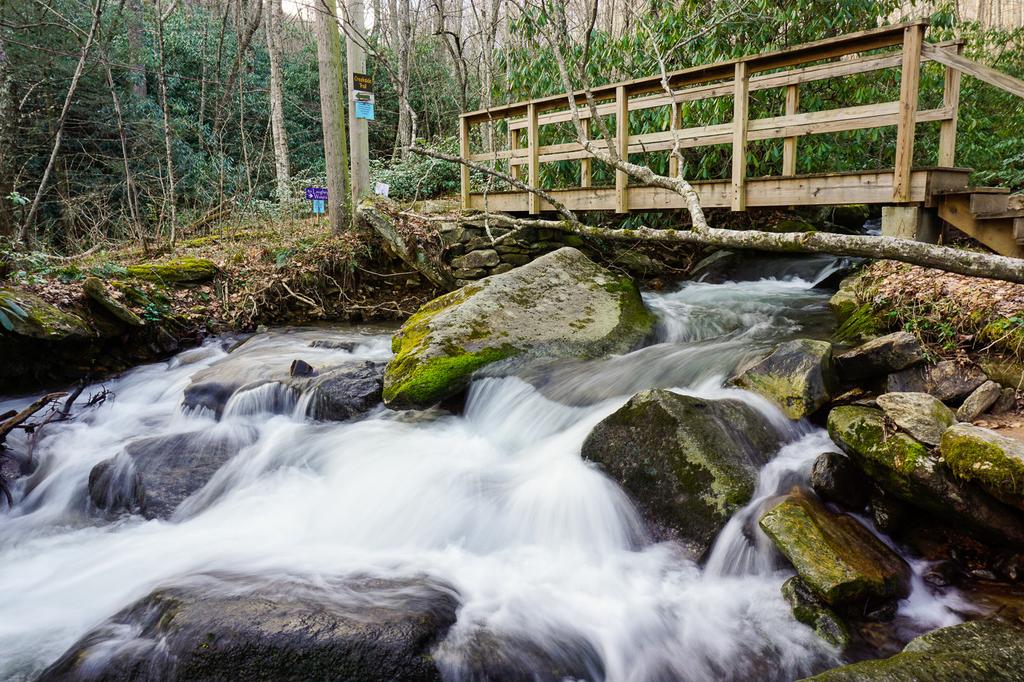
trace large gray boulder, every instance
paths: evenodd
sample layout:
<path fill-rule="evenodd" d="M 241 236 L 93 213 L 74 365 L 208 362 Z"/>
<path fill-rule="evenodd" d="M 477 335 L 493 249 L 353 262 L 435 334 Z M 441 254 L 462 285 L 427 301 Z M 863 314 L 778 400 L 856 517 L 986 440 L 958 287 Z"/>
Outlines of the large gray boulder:
<path fill-rule="evenodd" d="M 160 590 L 132 605 L 86 635 L 38 678 L 43 681 L 82 680 L 169 682 L 173 680 L 298 680 L 434 681 L 442 678 L 430 651 L 455 621 L 457 601 L 450 589 L 422 581 L 364 579 L 347 583 L 333 595 L 305 587 L 272 592 L 241 591 L 235 583 L 212 592 L 192 587 Z"/>
<path fill-rule="evenodd" d="M 912 366 L 924 361 L 925 357 L 924 349 L 916 337 L 908 332 L 900 331 L 878 337 L 836 356 L 835 361 L 836 369 L 843 380 L 857 380 L 892 373 Z"/>
<path fill-rule="evenodd" d="M 942 435 L 940 451 L 943 459 L 956 475 L 963 479 L 975 482 L 992 495 L 1024 511 L 1024 442 L 1015 438 L 1007 437 L 988 429 L 961 423 L 950 428 Z"/>
<path fill-rule="evenodd" d="M 710 400 L 681 395 L 665 390 L 650 390 L 636 394 L 621 408 L 598 424 L 588 436 L 582 447 L 582 456 L 601 465 L 602 469 L 622 486 L 645 515 L 663 534 L 680 542 L 695 556 L 701 556 L 709 549 L 715 537 L 731 516 L 751 499 L 760 469 L 781 444 L 780 436 L 765 416 L 745 403 L 735 400 Z"/>
<path fill-rule="evenodd" d="M 976 365 L 964 365 L 950 360 L 940 362 L 934 365 L 924 365 L 912 367 L 889 375 L 886 382 L 886 392 L 918 392 L 929 393 L 944 402 L 961 400 L 984 383 L 988 378 Z"/>
<path fill-rule="evenodd" d="M 954 475 L 939 458 L 932 454 L 923 444 L 904 433 L 889 433 L 882 410 L 856 406 L 841 406 L 831 410 L 828 419 L 828 432 L 833 441 L 855 460 L 864 472 L 885 491 L 915 507 L 952 523 L 969 527 L 995 541 L 1017 545 L 1024 544 L 1024 518 L 1017 511 L 993 498 L 979 487 Z"/>
<path fill-rule="evenodd" d="M 742 372 L 734 381 L 736 385 L 761 394 L 779 406 L 790 419 L 800 419 L 815 412 L 829 401 L 836 385 L 832 364 L 832 346 L 829 342 L 807 339 L 799 339 L 781 344 L 769 355 L 758 363 Z"/>
<path fill-rule="evenodd" d="M 952 410 L 936 398 L 928 393 L 907 392 L 905 393 L 885 393 L 876 399 L 877 404 L 896 425 L 917 440 L 929 445 L 938 445 L 943 432 L 957 420 Z"/>
<path fill-rule="evenodd" d="M 1024 658 L 1024 629 L 1020 624 L 993 620 L 968 622 L 932 631 L 911 641 L 902 652 L 887 659 L 863 661 L 827 671 L 808 679 L 817 682 L 1021 682 L 1024 678 L 1021 662 Z"/>
<path fill-rule="evenodd" d="M 169 518 L 181 503 L 205 486 L 223 464 L 256 439 L 256 430 L 251 427 L 232 427 L 139 439 L 129 443 L 121 453 L 94 466 L 88 480 L 90 499 L 97 508 L 113 513 L 123 512 L 138 513 L 149 518 Z"/>
<path fill-rule="evenodd" d="M 651 333 L 656 319 L 645 307 L 632 281 L 600 267 L 574 248 L 566 247 L 545 255 L 510 272 L 485 278 L 429 302 L 407 320 L 393 339 L 394 356 L 384 374 L 383 402 L 394 408 L 424 408 L 459 393 L 468 386 L 471 375 L 484 366 L 514 357 L 552 357 L 593 358 L 627 351 L 641 344 Z"/>

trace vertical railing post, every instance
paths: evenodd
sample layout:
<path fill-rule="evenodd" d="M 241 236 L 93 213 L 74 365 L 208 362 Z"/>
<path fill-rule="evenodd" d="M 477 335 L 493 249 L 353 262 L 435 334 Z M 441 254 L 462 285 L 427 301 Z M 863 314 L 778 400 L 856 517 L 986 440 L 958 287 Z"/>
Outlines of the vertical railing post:
<path fill-rule="evenodd" d="M 796 169 L 798 138 L 794 136 L 784 138 L 783 147 L 783 159 L 782 176 L 792 176 L 796 175 Z M 799 106 L 799 84 L 787 85 L 785 100 L 785 115 L 790 116 L 794 115 L 798 112 Z"/>
<path fill-rule="evenodd" d="M 515 153 L 515 151 L 521 148 L 520 141 L 520 130 L 511 128 L 511 119 L 509 119 L 509 147 L 511 154 L 509 160 L 509 170 L 512 177 L 518 181 L 521 177 L 521 165 L 516 163 L 517 159 Z"/>
<path fill-rule="evenodd" d="M 539 189 L 539 138 L 538 115 L 536 104 L 531 102 L 528 106 L 527 118 L 528 144 L 528 180 L 531 187 Z M 540 214 L 541 205 L 539 196 L 531 191 L 528 195 L 529 214 Z"/>
<path fill-rule="evenodd" d="M 470 208 L 470 170 L 468 166 L 464 164 L 460 164 L 461 173 L 460 176 L 460 196 L 462 209 L 466 210 Z M 460 116 L 460 155 L 462 159 L 468 160 L 470 153 L 469 123 L 465 116 Z"/>
<path fill-rule="evenodd" d="M 671 105 L 670 118 L 670 130 L 675 131 L 681 127 L 681 105 L 673 101 Z M 672 150 L 669 151 L 669 163 L 668 165 L 669 177 L 675 179 L 679 174 L 679 159 L 674 155 Z M 673 147 L 674 149 L 675 138 L 673 138 Z"/>
<path fill-rule="evenodd" d="M 616 147 L 619 158 L 623 161 L 628 161 L 629 133 L 629 118 L 628 99 L 624 86 L 617 86 L 616 91 Z M 628 174 L 624 171 L 616 169 L 616 213 L 627 213 L 629 209 L 628 192 Z"/>
<path fill-rule="evenodd" d="M 920 76 L 921 50 L 925 29 L 925 24 L 916 24 L 905 28 L 904 34 L 902 58 L 900 99 L 894 167 L 893 192 L 893 202 L 909 202 L 911 194 L 910 182 L 913 159 L 913 151 Z"/>
<path fill-rule="evenodd" d="M 581 158 L 581 165 L 580 186 L 584 189 L 592 186 L 592 167 L 591 158 L 589 155 Z M 591 122 L 590 118 L 582 118 L 580 121 L 585 136 L 589 141 L 591 133 Z"/>
<path fill-rule="evenodd" d="M 746 169 L 748 116 L 749 70 L 746 62 L 740 61 L 735 64 L 734 85 L 734 105 L 732 155 L 732 187 L 731 210 L 736 211 L 746 211 Z"/>
<path fill-rule="evenodd" d="M 941 121 L 938 160 L 938 165 L 942 167 L 955 167 L 955 153 L 960 87 L 961 71 L 946 65 L 944 77 L 944 107 L 951 110 L 951 119 Z M 959 43 L 956 47 L 958 55 L 962 50 L 963 44 Z"/>

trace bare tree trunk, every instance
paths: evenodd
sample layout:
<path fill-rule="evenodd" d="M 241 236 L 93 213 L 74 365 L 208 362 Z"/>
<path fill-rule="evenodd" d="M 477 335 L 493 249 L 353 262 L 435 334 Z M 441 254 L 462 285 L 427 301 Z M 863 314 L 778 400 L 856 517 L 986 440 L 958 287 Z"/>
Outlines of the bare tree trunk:
<path fill-rule="evenodd" d="M 158 67 L 158 78 L 161 108 L 162 112 L 165 149 L 165 159 L 168 182 L 165 198 L 166 202 L 169 206 L 170 216 L 169 242 L 173 249 L 176 239 L 177 201 L 172 144 L 173 140 L 170 122 L 170 117 L 167 88 L 164 47 L 164 23 L 168 17 L 163 14 L 162 0 L 155 0 L 156 6 L 156 43 Z M 168 15 L 174 10 L 174 4 L 168 9 Z"/>
<path fill-rule="evenodd" d="M 411 34 L 411 15 L 410 0 L 399 0 L 397 23 L 398 33 L 398 84 L 397 82 L 399 101 L 409 101 L 409 87 L 410 53 L 412 47 Z M 403 158 L 407 155 L 409 147 L 412 143 L 412 122 L 408 111 L 408 107 L 402 106 L 399 111 L 399 118 L 396 143 L 396 155 Z"/>
<path fill-rule="evenodd" d="M 122 160 L 128 198 L 129 213 L 134 228 L 141 235 L 141 227 L 137 209 L 137 197 L 129 160 L 129 154 L 127 138 L 119 96 L 116 89 L 108 57 L 104 51 L 102 58 L 107 82 L 114 108 L 119 135 L 122 155 Z"/>
<path fill-rule="evenodd" d="M 264 11 L 270 69 L 270 94 L 271 122 L 275 163 L 277 198 L 279 202 L 284 202 L 289 195 L 290 170 L 288 145 L 283 106 L 283 87 L 281 69 L 281 42 L 279 33 L 283 24 L 281 0 L 265 0 L 266 6 Z"/>
<path fill-rule="evenodd" d="M 345 112 L 341 45 L 337 19 L 335 0 L 318 0 L 315 9 L 320 92 L 330 224 L 334 232 L 340 233 L 350 224 L 349 205 L 348 156 L 344 122 Z"/>
<path fill-rule="evenodd" d="M 13 156 L 15 131 L 17 127 L 17 116 L 12 95 L 10 68 L 2 33 L 0 33 L 0 234 L 13 234 L 19 230 L 11 202 L 2 199 L 14 191 L 14 160 Z"/>
<path fill-rule="evenodd" d="M 143 14 L 141 0 L 129 0 L 128 6 L 129 10 L 129 18 L 127 27 L 130 61 L 131 59 L 131 72 L 132 92 L 136 97 L 141 99 L 146 98 L 148 93 L 145 67 L 141 62 L 141 56 L 145 39 Z"/>
<path fill-rule="evenodd" d="M 77 64 L 59 117 L 56 126 L 56 132 L 51 153 L 27 216 L 22 224 L 18 237 L 19 241 L 24 242 L 28 239 L 30 226 L 33 222 L 53 169 L 61 147 L 64 126 L 90 50 L 96 34 L 103 8 L 104 0 L 96 0 L 94 7 L 90 28 L 81 50 L 79 60 Z"/>

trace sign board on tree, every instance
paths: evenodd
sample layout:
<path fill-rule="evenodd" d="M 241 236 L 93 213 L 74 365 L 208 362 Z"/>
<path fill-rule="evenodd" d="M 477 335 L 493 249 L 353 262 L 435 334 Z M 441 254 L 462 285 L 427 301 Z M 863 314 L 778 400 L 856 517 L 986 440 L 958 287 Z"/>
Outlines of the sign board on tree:
<path fill-rule="evenodd" d="M 367 74 L 357 73 L 352 73 L 353 83 L 353 90 L 371 93 L 373 92 L 373 77 Z"/>
<path fill-rule="evenodd" d="M 326 201 L 328 198 L 328 192 L 327 188 L 317 187 L 305 187 L 305 199 L 311 201 Z"/>
<path fill-rule="evenodd" d="M 374 120 L 374 106 L 373 77 L 367 74 L 357 73 L 352 73 L 352 102 L 356 119 Z"/>

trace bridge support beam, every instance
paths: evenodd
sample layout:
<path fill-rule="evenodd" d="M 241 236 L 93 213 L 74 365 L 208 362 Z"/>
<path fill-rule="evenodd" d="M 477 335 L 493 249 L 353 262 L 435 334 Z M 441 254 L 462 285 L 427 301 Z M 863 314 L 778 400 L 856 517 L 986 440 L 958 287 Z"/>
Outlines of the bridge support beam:
<path fill-rule="evenodd" d="M 940 235 L 940 223 L 934 210 L 918 206 L 883 206 L 882 211 L 882 235 L 932 243 L 937 243 Z"/>

